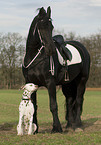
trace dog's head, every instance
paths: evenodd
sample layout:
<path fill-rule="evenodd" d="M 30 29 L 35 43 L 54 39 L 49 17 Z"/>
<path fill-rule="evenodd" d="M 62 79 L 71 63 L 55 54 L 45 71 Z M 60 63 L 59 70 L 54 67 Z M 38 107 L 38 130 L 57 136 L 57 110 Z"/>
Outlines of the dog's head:
<path fill-rule="evenodd" d="M 21 87 L 21 90 L 26 90 L 30 92 L 33 92 L 37 90 L 38 88 L 38 86 L 32 83 L 29 83 Z"/>

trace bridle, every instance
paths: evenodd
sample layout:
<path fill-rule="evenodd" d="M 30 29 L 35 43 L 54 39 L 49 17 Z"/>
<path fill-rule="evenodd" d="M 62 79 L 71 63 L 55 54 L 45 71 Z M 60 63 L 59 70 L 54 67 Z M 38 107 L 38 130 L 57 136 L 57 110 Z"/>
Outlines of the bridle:
<path fill-rule="evenodd" d="M 38 22 L 37 22 L 34 29 L 33 34 L 34 37 L 36 30 L 37 29 L 40 41 L 41 41 L 41 44 L 44 48 L 45 44 L 42 39 L 38 26 Z M 41 21 L 43 21 L 42 19 Z"/>
<path fill-rule="evenodd" d="M 38 25 L 39 22 L 37 22 L 34 29 L 33 34 L 34 37 L 36 30 L 37 29 L 39 37 L 41 43 L 41 47 L 42 48 L 38 49 L 38 52 L 35 56 L 27 66 L 24 65 L 24 60 L 23 58 L 23 63 L 22 64 L 24 68 L 27 68 L 34 62 L 41 52 L 41 51 L 45 46 L 45 45 L 44 41 L 43 41 L 39 30 Z M 43 20 L 44 19 L 40 20 L 42 23 Z M 51 21 L 51 19 L 48 20 Z"/>

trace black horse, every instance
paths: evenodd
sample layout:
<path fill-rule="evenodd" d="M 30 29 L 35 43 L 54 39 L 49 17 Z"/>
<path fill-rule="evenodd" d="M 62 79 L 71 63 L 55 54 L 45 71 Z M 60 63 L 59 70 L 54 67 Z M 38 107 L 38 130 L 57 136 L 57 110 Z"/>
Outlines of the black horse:
<path fill-rule="evenodd" d="M 58 36 L 53 42 L 52 33 L 53 28 L 51 16 L 51 10 L 49 6 L 47 9 L 47 13 L 43 7 L 39 9 L 39 12 L 32 22 L 29 32 L 26 45 L 26 52 L 22 68 L 26 83 L 33 83 L 39 86 L 45 86 L 48 90 L 50 102 L 50 111 L 52 112 L 53 118 L 53 127 L 52 132 L 62 132 L 62 128 L 58 117 L 58 109 L 56 97 L 56 85 L 61 85 L 62 87 L 63 94 L 65 95 L 66 99 L 66 113 L 67 127 L 71 127 L 74 129 L 80 127 L 81 127 L 81 117 L 83 102 L 83 97 L 85 90 L 87 80 L 88 80 L 90 64 L 90 58 L 89 54 L 84 46 L 80 43 L 76 41 L 69 41 L 61 42 L 64 44 L 65 48 L 67 47 L 70 52 L 69 56 L 71 56 L 70 60 L 67 60 L 67 64 L 62 64 L 64 60 L 60 59 L 63 58 L 59 52 L 60 49 L 62 45 L 57 49 L 55 45 L 57 41 L 58 45 Z M 33 117 L 33 122 L 37 124 L 37 105 L 36 92 L 32 94 L 32 97 L 35 108 L 35 113 Z M 69 74 L 69 78 L 70 79 L 66 80 L 66 72 L 70 73 Z M 65 55 L 66 57 L 66 52 Z M 68 63 L 68 68 L 67 66 Z"/>

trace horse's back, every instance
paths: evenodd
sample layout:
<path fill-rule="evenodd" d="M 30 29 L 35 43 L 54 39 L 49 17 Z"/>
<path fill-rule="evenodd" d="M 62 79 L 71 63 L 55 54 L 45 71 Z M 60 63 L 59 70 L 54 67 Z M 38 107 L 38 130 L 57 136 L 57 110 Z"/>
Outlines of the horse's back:
<path fill-rule="evenodd" d="M 68 44 L 76 48 L 80 54 L 82 61 L 82 69 L 81 70 L 82 74 L 88 77 L 89 76 L 90 62 L 90 57 L 89 53 L 85 47 L 84 45 L 77 41 L 67 41 L 65 42 L 67 46 Z"/>
<path fill-rule="evenodd" d="M 78 50 L 81 55 L 81 56 L 83 60 L 83 62 L 86 58 L 89 62 L 90 60 L 90 56 L 87 50 L 83 44 L 77 41 L 65 41 L 65 43 L 73 46 Z"/>

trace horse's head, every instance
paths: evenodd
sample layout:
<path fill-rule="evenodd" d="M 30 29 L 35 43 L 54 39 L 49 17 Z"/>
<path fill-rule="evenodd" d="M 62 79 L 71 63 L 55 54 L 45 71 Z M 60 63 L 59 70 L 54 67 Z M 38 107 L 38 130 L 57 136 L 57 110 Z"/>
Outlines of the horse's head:
<path fill-rule="evenodd" d="M 52 37 L 52 31 L 54 27 L 53 28 L 51 17 L 51 11 L 50 7 L 47 8 L 47 12 L 45 11 L 43 7 L 39 10 L 39 13 L 37 17 L 37 21 L 36 25 L 40 41 L 41 41 L 41 46 L 42 44 L 45 48 L 45 51 L 47 55 L 51 55 L 55 53 L 55 47 Z"/>

